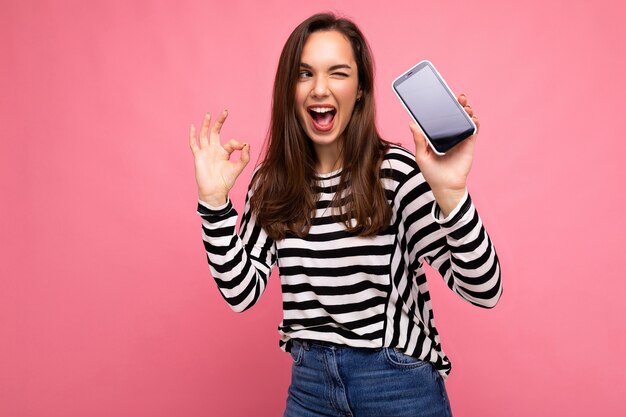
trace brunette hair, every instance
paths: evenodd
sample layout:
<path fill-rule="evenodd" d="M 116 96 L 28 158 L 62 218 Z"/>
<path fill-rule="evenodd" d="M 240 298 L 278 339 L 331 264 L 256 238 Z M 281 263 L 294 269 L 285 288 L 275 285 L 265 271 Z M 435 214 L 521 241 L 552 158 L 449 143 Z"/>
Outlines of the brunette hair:
<path fill-rule="evenodd" d="M 359 88 L 363 94 L 356 103 L 351 118 L 344 131 L 341 146 L 342 170 L 338 186 L 332 202 L 334 216 L 344 222 L 348 231 L 360 236 L 372 236 L 385 229 L 390 223 L 391 211 L 380 177 L 380 167 L 389 144 L 380 137 L 375 124 L 375 109 L 373 85 L 374 69 L 370 49 L 362 33 L 352 21 L 325 13 L 311 16 L 295 28 L 283 47 L 275 77 L 270 127 L 266 141 L 265 157 L 252 180 L 253 193 L 250 203 L 257 222 L 273 240 L 283 239 L 288 232 L 303 238 L 310 229 L 317 200 L 315 167 L 316 157 L 312 142 L 298 120 L 295 105 L 295 92 L 303 47 L 309 35 L 319 31 L 336 31 L 342 34 L 350 41 L 358 71 Z"/>

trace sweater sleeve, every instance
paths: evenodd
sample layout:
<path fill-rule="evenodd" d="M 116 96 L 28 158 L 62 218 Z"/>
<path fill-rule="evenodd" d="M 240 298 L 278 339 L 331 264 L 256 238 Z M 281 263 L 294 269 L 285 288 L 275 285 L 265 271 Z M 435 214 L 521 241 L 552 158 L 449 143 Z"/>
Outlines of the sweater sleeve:
<path fill-rule="evenodd" d="M 424 261 L 438 270 L 449 288 L 469 303 L 480 307 L 491 308 L 496 305 L 502 293 L 500 266 L 495 249 L 484 227 L 472 200 L 467 192 L 458 205 L 445 219 L 441 219 L 441 213 L 429 186 L 416 166 L 415 171 L 409 175 L 400 186 L 396 195 L 396 202 L 405 236 L 410 268 L 414 275 L 420 269 Z"/>
<path fill-rule="evenodd" d="M 276 262 L 276 249 L 274 241 L 268 237 L 264 230 L 255 223 L 249 204 L 251 193 L 249 188 L 238 235 L 235 229 L 238 215 L 229 199 L 223 206 L 213 207 L 198 199 L 197 213 L 202 219 L 202 237 L 211 273 L 223 297 L 235 312 L 243 312 L 255 304 L 265 289 L 273 266 Z"/>

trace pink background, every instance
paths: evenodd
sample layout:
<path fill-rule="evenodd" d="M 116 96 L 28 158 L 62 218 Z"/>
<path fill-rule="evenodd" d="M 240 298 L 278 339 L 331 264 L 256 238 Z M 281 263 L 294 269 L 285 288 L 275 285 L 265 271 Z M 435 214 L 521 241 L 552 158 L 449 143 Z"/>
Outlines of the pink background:
<path fill-rule="evenodd" d="M 379 126 L 384 137 L 412 147 L 407 115 L 390 90 L 392 79 L 420 59 L 429 58 L 445 76 L 454 91 L 467 93 L 483 124 L 469 189 L 499 252 L 505 293 L 494 311 L 474 308 L 450 292 L 436 274 L 429 279 L 438 327 L 454 367 L 447 384 L 455 416 L 622 416 L 626 414 L 625 284 L 625 133 L 626 13 L 620 1 L 478 1 L 332 2 L 154 1 L 61 2 L 4 0 L 0 17 L 0 171 L 2 255 L 0 269 L 0 416 L 282 416 L 290 374 L 290 357 L 279 350 L 277 328 L 281 315 L 280 288 L 275 275 L 258 305 L 241 316 L 230 311 L 209 274 L 201 239 L 192 158 L 186 142 L 189 123 L 199 124 L 204 111 L 231 110 L 222 135 L 250 142 L 256 160 L 268 125 L 271 88 L 280 48 L 293 27 L 315 11 L 334 10 L 353 18 L 368 37 L 376 59 Z M 249 166 L 230 196 L 240 209 L 253 164 Z"/>

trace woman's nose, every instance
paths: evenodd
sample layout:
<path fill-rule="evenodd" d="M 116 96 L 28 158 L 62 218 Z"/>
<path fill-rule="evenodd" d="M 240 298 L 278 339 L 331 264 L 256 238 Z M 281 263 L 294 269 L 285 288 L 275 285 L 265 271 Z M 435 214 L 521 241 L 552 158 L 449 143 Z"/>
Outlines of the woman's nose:
<path fill-rule="evenodd" d="M 328 94 L 328 82 L 327 78 L 322 76 L 317 76 L 319 77 L 316 77 L 314 85 L 311 93 L 315 96 L 324 96 Z"/>

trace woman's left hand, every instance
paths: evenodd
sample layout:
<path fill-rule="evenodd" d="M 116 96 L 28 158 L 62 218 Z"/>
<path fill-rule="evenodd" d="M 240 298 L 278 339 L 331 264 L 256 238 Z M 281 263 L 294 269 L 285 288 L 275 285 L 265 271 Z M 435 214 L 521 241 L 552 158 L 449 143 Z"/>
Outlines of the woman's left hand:
<path fill-rule="evenodd" d="M 419 127 L 412 121 L 410 125 L 416 147 L 415 159 L 425 179 L 430 186 L 437 202 L 444 216 L 448 215 L 458 204 L 466 191 L 466 182 L 471 168 L 475 143 L 480 123 L 468 101 L 466 95 L 462 94 L 457 97 L 459 102 L 476 125 L 477 129 L 476 134 L 464 140 L 446 152 L 443 156 L 435 154 L 427 142 Z"/>

